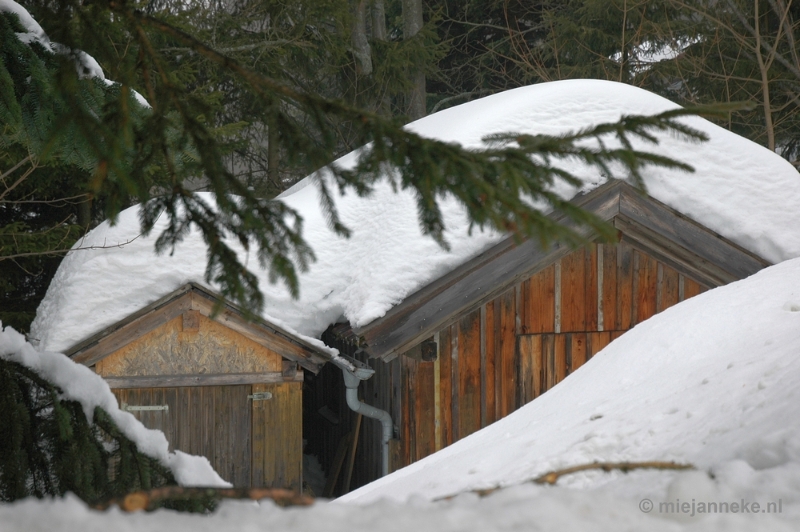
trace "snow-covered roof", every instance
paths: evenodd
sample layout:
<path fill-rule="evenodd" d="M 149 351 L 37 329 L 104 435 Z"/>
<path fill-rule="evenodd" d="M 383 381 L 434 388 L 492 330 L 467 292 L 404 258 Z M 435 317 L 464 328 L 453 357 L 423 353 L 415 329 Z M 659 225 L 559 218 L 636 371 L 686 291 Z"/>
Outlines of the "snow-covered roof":
<path fill-rule="evenodd" d="M 141 336 L 160 327 L 163 323 L 181 315 L 188 309 L 210 318 L 217 312 L 221 313 L 218 317 L 228 326 L 284 358 L 295 362 L 315 374 L 326 362 L 332 362 L 341 367 L 352 370 L 352 364 L 339 356 L 336 350 L 325 345 L 320 339 L 299 338 L 266 320 L 247 320 L 241 309 L 227 302 L 220 310 L 215 307 L 220 296 L 194 283 L 189 283 L 119 321 L 111 326 L 73 346 L 66 354 L 75 361 L 91 366 L 116 351 L 133 337 Z"/>
<path fill-rule="evenodd" d="M 469 230 L 463 208 L 452 198 L 441 199 L 450 251 L 440 248 L 431 238 L 421 235 L 414 196 L 405 190 L 395 194 L 388 184 L 380 182 L 366 199 L 351 193 L 336 199 L 341 221 L 353 231 L 349 240 L 334 235 L 320 209 L 315 175 L 306 178 L 280 197 L 304 216 L 304 236 L 318 258 L 300 278 L 300 299 L 293 299 L 283 285 L 268 283 L 268 273 L 257 271 L 266 300 L 264 317 L 292 331 L 315 338 L 331 324 L 344 319 L 356 328 L 380 317 L 410 294 L 501 240 L 505 236 L 491 231 Z M 639 146 L 678 159 L 696 167 L 693 174 L 660 168 L 645 171 L 650 195 L 773 263 L 800 255 L 800 193 L 800 176 L 790 164 L 772 152 L 703 119 L 691 116 L 684 121 L 709 135 L 707 143 L 689 143 L 665 134 L 657 146 Z M 71 252 L 63 261 L 40 308 L 30 334 L 45 348 L 63 350 L 190 281 L 203 283 L 207 249 L 198 233 L 191 234 L 170 254 L 154 256 L 153 243 L 163 226 L 160 222 L 148 238 L 139 236 L 138 206 L 122 212 L 115 227 L 103 222 L 75 247 L 91 248 Z M 407 126 L 417 133 L 472 148 L 482 147 L 482 137 L 497 132 L 556 134 L 618 119 L 624 114 L 653 114 L 677 107 L 674 103 L 641 89 L 618 83 L 593 80 L 574 80 L 533 85 L 491 96 L 436 113 Z M 607 180 L 589 168 L 575 166 L 571 169 L 586 181 L 583 191 L 595 188 Z M 567 198 L 579 192 L 561 183 L 555 186 Z M 334 164 L 352 165 L 357 155 L 354 151 Z M 242 256 L 255 271 L 258 261 L 241 250 Z"/>
<path fill-rule="evenodd" d="M 430 500 L 471 490 L 519 484 L 551 471 L 593 462 L 668 461 L 694 465 L 698 472 L 638 471 L 625 474 L 595 472 L 564 476 L 557 485 L 612 496 L 636 509 L 640 499 L 655 501 L 654 516 L 677 517 L 658 513 L 659 501 L 776 501 L 783 499 L 784 511 L 798 518 L 800 495 L 800 424 L 796 423 L 800 401 L 800 283 L 800 258 L 766 268 L 749 278 L 716 288 L 668 309 L 633 328 L 590 359 L 581 369 L 518 411 L 432 455 L 337 500 L 362 503 L 388 498 L 406 501 L 413 493 Z M 532 488 L 531 499 L 548 493 L 547 487 Z"/>

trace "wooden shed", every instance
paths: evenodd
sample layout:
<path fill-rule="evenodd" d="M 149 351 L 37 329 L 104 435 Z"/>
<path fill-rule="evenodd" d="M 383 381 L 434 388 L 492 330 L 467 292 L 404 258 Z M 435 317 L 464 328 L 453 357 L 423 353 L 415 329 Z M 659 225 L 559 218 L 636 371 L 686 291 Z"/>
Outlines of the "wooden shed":
<path fill-rule="evenodd" d="M 330 357 L 318 348 L 266 321 L 248 321 L 239 309 L 231 305 L 220 305 L 218 296 L 195 284 L 188 284 L 73 347 L 66 353 L 76 361 L 92 367 L 109 383 L 122 408 L 134 414 L 145 426 L 164 431 L 172 449 L 207 457 L 216 471 L 237 487 L 280 487 L 298 490 L 302 488 L 303 443 L 302 426 L 302 389 L 305 370 L 315 374 Z"/>
<path fill-rule="evenodd" d="M 396 428 L 392 448 L 392 470 L 410 464 L 502 418 L 543 393 L 577 369 L 611 341 L 650 316 L 706 290 L 749 276 L 770 263 L 621 181 L 612 181 L 573 202 L 612 223 L 618 230 L 618 243 L 592 243 L 578 250 L 556 245 L 545 250 L 532 240 L 517 244 L 511 237 L 406 298 L 383 317 L 357 330 L 344 323 L 328 329 L 325 341 L 371 364 L 377 375 L 361 385 L 364 400 L 390 413 Z M 353 484 L 339 489 L 341 493 L 378 478 L 380 461 L 380 427 L 369 422 L 360 427 Z M 323 371 L 316 380 L 330 388 L 338 376 Z M 331 450 L 320 453 L 330 458 Z"/>

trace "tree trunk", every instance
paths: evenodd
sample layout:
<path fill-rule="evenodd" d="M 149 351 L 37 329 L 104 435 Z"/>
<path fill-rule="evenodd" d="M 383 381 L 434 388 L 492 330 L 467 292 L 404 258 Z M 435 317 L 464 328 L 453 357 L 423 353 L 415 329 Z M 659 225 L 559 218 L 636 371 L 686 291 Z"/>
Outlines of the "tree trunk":
<path fill-rule="evenodd" d="M 764 117 L 765 127 L 767 135 L 767 147 L 774 152 L 776 148 L 775 133 L 772 112 L 770 93 L 769 70 L 772 60 L 772 56 L 766 63 L 763 57 L 762 52 L 761 19 L 760 21 L 758 0 L 754 1 L 754 15 L 755 41 L 754 48 L 758 66 L 761 77 L 761 86 L 763 102 Z M 778 46 L 776 41 L 775 46 Z"/>
<path fill-rule="evenodd" d="M 356 61 L 356 72 L 360 75 L 367 76 L 372 73 L 373 67 L 371 57 L 371 49 L 367 38 L 366 29 L 366 14 L 367 0 L 357 0 L 355 5 L 352 31 L 351 38 L 351 43 Z"/>
<path fill-rule="evenodd" d="M 371 30 L 374 41 L 387 41 L 386 17 L 384 0 L 372 0 L 371 19 L 372 25 Z M 391 102 L 389 97 L 384 90 L 383 95 L 377 103 L 377 112 L 387 116 L 391 114 Z"/>
<path fill-rule="evenodd" d="M 407 96 L 407 114 L 413 121 L 426 115 L 426 84 L 425 75 L 422 70 L 416 69 L 411 71 L 410 76 L 412 83 L 412 87 Z M 421 0 L 402 0 L 404 32 L 404 39 L 409 39 L 415 36 L 421 29 L 423 25 L 423 13 Z"/>
<path fill-rule="evenodd" d="M 371 13 L 372 17 L 372 35 L 375 40 L 380 41 L 387 41 L 387 35 L 385 9 L 384 0 L 373 0 Z"/>
<path fill-rule="evenodd" d="M 83 229 L 87 233 L 92 227 L 92 197 L 93 196 L 89 195 L 86 200 L 79 204 L 78 215 L 77 219 L 78 223 Z"/>
<path fill-rule="evenodd" d="M 278 193 L 283 190 L 283 187 L 279 173 L 280 158 L 279 143 L 279 136 L 275 117 L 273 112 L 268 124 L 267 141 L 267 177 L 269 182 L 273 185 Z"/>

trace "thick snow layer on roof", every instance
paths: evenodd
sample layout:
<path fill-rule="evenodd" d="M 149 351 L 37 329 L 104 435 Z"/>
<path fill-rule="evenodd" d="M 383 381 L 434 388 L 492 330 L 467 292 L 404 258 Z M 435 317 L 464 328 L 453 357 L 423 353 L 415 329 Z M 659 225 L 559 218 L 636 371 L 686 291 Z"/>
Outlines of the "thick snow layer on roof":
<path fill-rule="evenodd" d="M 220 532 L 265 529 L 283 531 L 324 529 L 328 532 L 416 531 L 420 532 L 533 530 L 772 531 L 795 530 L 800 518 L 800 426 L 798 419 L 800 368 L 800 258 L 768 268 L 745 280 L 703 293 L 647 320 L 611 344 L 546 394 L 500 421 L 423 460 L 335 501 L 306 508 L 281 509 L 270 503 L 227 503 L 210 516 L 184 515 L 162 510 L 150 514 L 91 511 L 74 498 L 0 505 L 0 519 L 6 532 L 69 530 L 85 532 L 155 530 Z M 695 465 L 696 471 L 587 472 L 562 477 L 556 486 L 539 486 L 524 481 L 554 469 L 601 461 L 673 460 Z M 482 499 L 470 492 L 438 503 L 431 499 L 498 485 L 506 487 Z M 715 514 L 707 503 L 717 503 Z"/>
<path fill-rule="evenodd" d="M 442 250 L 432 239 L 421 235 L 414 198 L 406 191 L 395 194 L 387 184 L 379 184 L 372 195 L 364 199 L 351 194 L 336 199 L 342 222 L 353 231 L 349 240 L 334 236 L 321 212 L 313 175 L 283 194 L 280 199 L 300 211 L 305 219 L 305 236 L 318 258 L 300 278 L 300 298 L 294 301 L 282 285 L 270 285 L 264 272 L 260 273 L 267 303 L 263 313 L 308 336 L 318 336 L 328 325 L 344 318 L 357 327 L 380 317 L 408 295 L 502 239 L 496 232 L 474 230 L 468 235 L 468 223 L 461 207 L 452 199 L 442 200 L 451 251 Z M 691 143 L 663 134 L 659 146 L 641 146 L 691 164 L 697 169 L 693 174 L 659 168 L 646 170 L 647 191 L 654 197 L 772 262 L 778 262 L 800 254 L 800 196 L 800 176 L 788 162 L 766 149 L 695 116 L 685 121 L 711 136 L 708 143 Z M 38 312 L 31 334 L 47 349 L 63 350 L 190 281 L 203 282 L 207 252 L 197 232 L 187 237 L 172 255 L 155 256 L 152 250 L 160 225 L 149 238 L 138 237 L 138 207 L 123 211 L 116 226 L 103 223 L 75 247 L 112 246 L 106 249 L 74 251 L 65 258 Z M 655 114 L 677 106 L 664 98 L 628 85 L 597 80 L 576 80 L 532 85 L 453 107 L 412 123 L 408 127 L 422 135 L 477 148 L 485 135 L 501 132 L 558 134 L 599 123 L 616 121 L 624 114 Z M 606 180 L 591 169 L 572 166 L 574 172 L 585 179 L 587 190 Z M 356 155 L 349 154 L 335 164 L 352 165 Z M 558 190 L 565 196 L 575 195 L 575 190 L 561 185 Z M 248 262 L 257 269 L 255 258 Z"/>
<path fill-rule="evenodd" d="M 176 479 L 181 485 L 194 486 L 230 486 L 212 468 L 207 458 L 198 456 L 189 455 L 179 451 L 169 452 L 166 438 L 162 431 L 148 429 L 130 413 L 120 410 L 118 403 L 109 386 L 98 374 L 81 364 L 77 364 L 61 353 L 38 351 L 19 333 L 10 327 L 3 328 L 0 322 L 0 358 L 22 364 L 61 389 L 65 399 L 77 401 L 81 404 L 88 420 L 92 423 L 95 408 L 99 406 L 107 412 L 126 437 L 135 442 L 139 451 L 158 460 L 172 471 Z"/>

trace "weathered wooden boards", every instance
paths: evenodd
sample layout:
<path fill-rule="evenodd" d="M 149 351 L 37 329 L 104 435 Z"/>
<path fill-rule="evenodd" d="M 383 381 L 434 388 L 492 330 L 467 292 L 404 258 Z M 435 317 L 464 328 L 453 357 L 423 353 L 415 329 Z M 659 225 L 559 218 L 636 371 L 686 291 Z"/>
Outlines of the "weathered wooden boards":
<path fill-rule="evenodd" d="M 258 319 L 248 320 L 244 312 L 231 304 L 219 304 L 219 297 L 201 286 L 190 283 L 70 348 L 67 353 L 74 361 L 92 366 L 111 354 L 124 349 L 167 324 L 174 328 L 178 327 L 175 323 L 180 320 L 180 330 L 186 333 L 203 329 L 203 318 L 210 318 L 221 329 L 238 334 L 237 341 L 247 340 L 252 346 L 257 345 L 267 349 L 315 373 L 331 357 L 315 346 L 267 321 Z M 225 334 L 220 339 L 225 342 Z"/>
<path fill-rule="evenodd" d="M 268 391 L 272 394 L 271 400 L 251 401 L 253 430 L 252 445 L 252 462 L 251 487 L 281 487 L 301 491 L 303 450 L 302 431 L 302 383 L 287 383 L 282 385 L 268 384 L 252 385 L 253 393 Z"/>
<path fill-rule="evenodd" d="M 148 411 L 135 410 L 131 411 L 146 427 L 163 431 L 172 449 L 207 457 L 216 471 L 237 487 L 279 487 L 300 490 L 302 479 L 302 424 L 299 418 L 302 407 L 301 383 L 288 383 L 280 385 L 272 384 L 162 388 L 119 389 L 113 390 L 120 404 L 134 407 L 151 406 L 166 408 Z M 270 392 L 273 397 L 268 400 L 253 401 L 249 396 L 257 392 Z"/>
<path fill-rule="evenodd" d="M 104 376 L 189 375 L 247 373 L 278 373 L 282 372 L 281 355 L 194 311 L 188 311 L 138 338 L 96 363 L 96 371 Z M 191 323 L 190 327 L 186 327 L 187 317 Z"/>
<path fill-rule="evenodd" d="M 303 372 L 294 360 L 287 360 L 270 347 L 218 320 L 212 319 L 199 310 L 178 306 L 182 312 L 146 331 L 140 328 L 121 329 L 116 341 L 121 346 L 96 361 L 95 370 L 107 380 L 121 404 L 150 428 L 163 430 L 172 449 L 207 457 L 217 472 L 237 487 L 268 487 L 300 490 L 302 486 L 302 390 Z M 191 290 L 181 294 L 177 300 L 191 303 L 193 294 Z M 139 336 L 130 336 L 134 330 Z"/>
<path fill-rule="evenodd" d="M 280 383 L 286 381 L 302 381 L 303 373 L 293 361 L 287 361 L 275 352 L 196 312 L 190 310 L 159 327 L 130 342 L 122 348 L 97 362 L 95 366 L 96 371 L 106 379 L 110 386 L 119 388 L 198 386 L 267 383 Z"/>
<path fill-rule="evenodd" d="M 436 333 L 439 357 L 431 363 L 420 359 L 417 346 L 389 364 L 376 365 L 386 383 L 398 378 L 401 383 L 400 409 L 392 415 L 400 431 L 400 466 L 414 462 L 454 442 L 507 415 L 556 385 L 628 329 L 678 302 L 704 291 L 706 287 L 678 272 L 670 266 L 623 242 L 616 245 L 593 244 L 564 256 Z M 390 393 L 393 387 L 377 385 L 369 391 L 379 396 Z"/>
<path fill-rule="evenodd" d="M 543 250 L 536 242 L 507 239 L 407 297 L 383 317 L 347 333 L 367 355 L 392 362 L 376 366 L 376 384 L 364 383 L 369 397 L 391 413 L 400 439 L 392 464 L 392 469 L 411 463 L 503 417 L 548 390 L 586 362 L 614 338 L 657 313 L 714 286 L 745 277 L 767 266 L 768 262 L 621 181 L 612 181 L 572 201 L 618 228 L 618 244 L 592 244 L 575 252 L 557 245 Z M 433 363 L 422 361 L 416 351 L 420 343 L 431 336 L 437 341 L 438 357 Z M 375 464 L 380 437 L 370 429 L 363 447 Z M 377 474 L 360 478 L 373 480 Z"/>
<path fill-rule="evenodd" d="M 707 286 L 716 286 L 746 277 L 769 265 L 766 261 L 623 182 L 611 181 L 585 195 L 577 196 L 572 202 L 618 227 L 621 240 L 650 257 L 643 265 L 624 264 L 623 273 L 638 271 L 637 283 L 653 283 L 659 272 L 647 268 L 656 261 Z M 527 277 L 569 254 L 569 250 L 558 245 L 544 250 L 534 241 L 516 242 L 510 237 L 411 295 L 381 318 L 355 331 L 371 356 L 390 359 L 404 352 L 438 330 L 453 323 Z M 555 301 L 569 306 L 571 302 L 582 300 L 581 292 L 593 290 L 600 278 L 579 276 L 580 271 L 595 271 L 595 264 L 586 264 L 584 260 L 604 260 L 604 256 L 571 257 L 550 273 L 556 277 L 562 274 L 571 282 L 557 285 L 565 291 Z M 555 316 L 556 322 L 563 317 L 565 330 L 591 328 L 593 320 L 604 321 L 605 331 L 613 328 L 607 316 L 585 306 L 583 314 L 577 311 Z M 649 299 L 650 291 L 639 291 L 643 299 L 631 300 L 636 306 L 634 321 L 650 313 L 657 301 Z M 533 311 L 530 333 L 536 333 L 537 319 L 547 324 L 548 316 Z M 530 307 L 522 307 L 523 312 L 535 310 L 540 300 L 532 297 Z M 530 287 L 521 287 L 520 292 L 541 290 L 532 279 Z"/>

